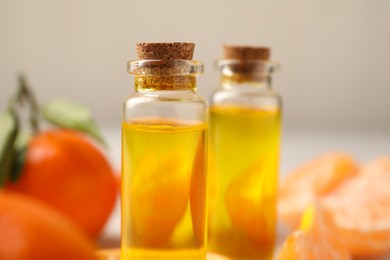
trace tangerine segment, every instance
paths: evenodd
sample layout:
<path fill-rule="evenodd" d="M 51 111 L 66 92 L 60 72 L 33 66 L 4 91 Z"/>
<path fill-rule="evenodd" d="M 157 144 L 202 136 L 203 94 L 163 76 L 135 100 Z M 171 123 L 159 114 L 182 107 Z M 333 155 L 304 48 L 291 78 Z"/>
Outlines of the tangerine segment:
<path fill-rule="evenodd" d="M 193 164 L 192 170 L 190 192 L 190 204 L 192 223 L 193 231 L 195 239 L 197 245 L 201 247 L 205 246 L 205 240 L 206 232 L 205 234 L 206 216 L 206 189 L 207 185 L 206 166 L 207 165 L 205 153 L 205 139 L 201 138 L 199 141 Z"/>
<path fill-rule="evenodd" d="M 277 260 L 300 260 L 304 259 L 309 260 L 350 260 L 351 257 L 345 246 L 341 242 L 336 235 L 332 218 L 323 209 L 318 206 L 309 206 L 305 211 L 302 220 L 300 229 L 293 232 L 285 241 L 278 255 Z"/>
<path fill-rule="evenodd" d="M 216 254 L 212 253 L 208 253 L 207 256 L 207 258 L 205 259 L 210 260 L 230 260 L 232 259 Z"/>
<path fill-rule="evenodd" d="M 325 210 L 321 204 L 314 205 L 312 204 L 303 213 L 300 225 L 300 229 L 310 234 L 317 240 L 321 241 L 324 245 L 330 249 L 329 252 L 333 252 L 335 259 L 350 259 L 351 257 L 349 252 L 343 240 L 342 241 L 336 232 L 337 230 L 331 214 Z"/>
<path fill-rule="evenodd" d="M 358 176 L 345 183 L 340 187 L 334 193 L 330 194 L 322 200 L 324 205 L 333 215 L 337 228 L 337 234 L 345 241 L 347 246 L 353 255 L 360 256 L 364 256 L 381 255 L 390 252 L 390 190 L 389 186 L 390 182 L 390 157 L 376 160 L 362 167 L 361 172 Z"/>
<path fill-rule="evenodd" d="M 275 220 L 276 218 L 275 197 L 266 193 L 265 187 L 277 182 L 268 180 L 271 176 L 263 170 L 264 166 L 261 160 L 250 167 L 243 175 L 239 176 L 236 180 L 232 181 L 227 190 L 225 196 L 225 200 L 226 208 L 233 226 L 247 236 L 254 244 L 261 245 L 273 245 L 275 238 Z M 267 189 L 272 189 L 268 186 Z"/>
<path fill-rule="evenodd" d="M 385 174 L 386 176 L 386 173 L 390 174 L 390 157 L 380 157 L 364 165 L 363 166 L 361 172 L 365 175 L 373 175 L 378 174 L 380 175 Z"/>
<path fill-rule="evenodd" d="M 164 158 L 156 158 L 153 156 L 143 156 L 144 160 L 139 164 L 139 168 L 134 171 L 134 175 L 131 182 L 130 192 L 131 210 L 131 218 L 133 237 L 136 245 L 140 246 L 161 248 L 167 245 L 176 226 L 184 215 L 188 205 L 190 185 L 190 178 L 187 167 L 181 163 L 181 155 L 172 153 Z"/>
<path fill-rule="evenodd" d="M 66 218 L 51 208 L 31 198 L 9 191 L 0 191 L 0 259 L 15 260 L 44 259 L 69 260 L 67 259 L 82 260 L 97 259 L 94 252 L 94 247 L 82 231 Z"/>
<path fill-rule="evenodd" d="M 282 246 L 280 251 L 276 259 L 279 260 L 303 260 L 301 259 L 310 260 L 320 260 L 315 258 L 314 252 L 312 251 L 314 246 L 315 246 L 311 240 L 309 235 L 304 232 L 300 230 L 296 230 L 287 238 Z"/>
<path fill-rule="evenodd" d="M 278 212 L 283 222 L 293 229 L 298 227 L 299 222 L 301 215 L 305 208 L 317 198 L 321 197 L 329 193 L 336 188 L 347 179 L 355 176 L 358 172 L 358 166 L 357 164 L 350 155 L 342 153 L 328 153 L 313 160 L 297 168 L 287 175 L 282 181 L 280 185 L 278 203 Z"/>

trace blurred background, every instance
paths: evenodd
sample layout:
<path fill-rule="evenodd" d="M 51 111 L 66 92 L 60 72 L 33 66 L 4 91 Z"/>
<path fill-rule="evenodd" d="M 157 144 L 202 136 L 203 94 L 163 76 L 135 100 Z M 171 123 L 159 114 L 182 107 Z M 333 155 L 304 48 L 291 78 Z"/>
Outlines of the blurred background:
<path fill-rule="evenodd" d="M 281 63 L 281 71 L 274 74 L 274 87 L 282 94 L 284 101 L 284 153 L 288 153 L 298 147 L 304 152 L 285 156 L 282 168 L 287 168 L 288 160 L 305 158 L 305 146 L 314 154 L 329 149 L 338 149 L 354 150 L 360 158 L 367 159 L 380 153 L 390 145 L 390 51 L 390 2 L 386 0 L 309 0 L 283 1 L 245 0 L 241 1 L 201 0 L 189 2 L 178 0 L 156 1 L 100 1 L 0 0 L 0 109 L 4 109 L 7 100 L 17 85 L 16 75 L 19 71 L 25 73 L 38 98 L 42 102 L 55 98 L 64 98 L 85 104 L 92 110 L 94 117 L 112 139 L 114 160 L 119 165 L 120 124 L 122 100 L 134 90 L 132 76 L 126 73 L 127 60 L 136 59 L 135 44 L 140 41 L 191 41 L 197 43 L 194 58 L 205 62 L 205 74 L 198 78 L 198 91 L 207 99 L 218 83 L 219 77 L 214 65 L 215 60 L 222 55 L 221 44 L 243 44 L 268 46 L 272 48 L 272 59 Z M 324 133 L 332 137 L 322 139 Z"/>

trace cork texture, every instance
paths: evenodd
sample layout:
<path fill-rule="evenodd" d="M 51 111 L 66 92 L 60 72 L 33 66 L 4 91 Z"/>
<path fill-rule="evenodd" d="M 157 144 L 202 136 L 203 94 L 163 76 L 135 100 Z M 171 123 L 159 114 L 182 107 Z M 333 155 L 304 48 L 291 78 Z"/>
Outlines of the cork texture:
<path fill-rule="evenodd" d="M 194 43 L 186 42 L 158 42 L 154 43 L 146 42 L 141 42 L 136 44 L 136 48 L 139 60 L 192 60 L 193 55 L 194 51 L 195 45 Z"/>
<path fill-rule="evenodd" d="M 266 47 L 256 46 L 231 45 L 224 45 L 223 48 L 224 55 L 224 59 L 228 59 L 249 60 L 265 60 L 263 61 L 269 60 L 270 54 L 270 49 Z"/>

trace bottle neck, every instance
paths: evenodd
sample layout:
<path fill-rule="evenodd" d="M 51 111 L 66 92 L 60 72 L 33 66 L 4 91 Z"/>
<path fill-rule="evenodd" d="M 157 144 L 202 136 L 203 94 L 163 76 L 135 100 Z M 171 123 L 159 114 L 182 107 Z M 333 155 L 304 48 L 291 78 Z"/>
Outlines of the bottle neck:
<path fill-rule="evenodd" d="M 196 76 L 203 73 L 203 63 L 192 60 L 137 60 L 128 62 L 128 72 L 135 75 L 135 87 L 136 91 L 183 90 L 188 90 L 195 91 L 196 87 Z"/>
<path fill-rule="evenodd" d="M 253 88 L 270 89 L 271 87 L 272 72 L 276 69 L 274 64 L 267 61 L 257 60 L 220 60 L 218 63 L 218 67 L 221 73 L 221 83 L 224 88 Z"/>
<path fill-rule="evenodd" d="M 166 90 L 191 90 L 195 91 L 196 87 L 196 77 L 193 75 L 135 75 L 135 87 L 136 91 L 152 91 L 159 90 L 157 91 Z"/>
<path fill-rule="evenodd" d="M 232 88 L 236 87 L 238 88 L 245 87 L 263 89 L 271 89 L 272 85 L 271 76 L 269 75 L 265 76 L 253 75 L 235 73 L 231 75 L 226 75 L 222 74 L 220 79 L 222 87 L 227 88 Z"/>

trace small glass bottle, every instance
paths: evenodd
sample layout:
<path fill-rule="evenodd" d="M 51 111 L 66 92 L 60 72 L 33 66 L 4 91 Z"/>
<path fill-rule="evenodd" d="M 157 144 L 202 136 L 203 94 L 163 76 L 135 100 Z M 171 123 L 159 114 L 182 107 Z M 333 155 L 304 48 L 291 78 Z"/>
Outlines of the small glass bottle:
<path fill-rule="evenodd" d="M 123 113 L 122 138 L 122 206 L 121 259 L 145 259 L 149 260 L 166 259 L 205 259 L 206 246 L 206 135 L 208 115 L 206 101 L 196 93 L 196 76 L 203 72 L 203 63 L 192 60 L 194 43 L 137 43 L 138 60 L 128 62 L 128 72 L 135 75 L 135 92 L 124 102 Z"/>
<path fill-rule="evenodd" d="M 221 86 L 213 93 L 210 103 L 210 130 L 209 183 L 210 187 L 209 196 L 209 219 L 208 223 L 209 251 L 223 255 L 235 260 L 246 259 L 272 259 L 276 234 L 276 204 L 281 125 L 281 98 L 271 87 L 271 75 L 275 68 L 275 64 L 268 61 L 269 53 L 269 48 L 242 46 L 224 46 L 224 59 L 218 61 L 218 67 L 221 73 Z"/>

